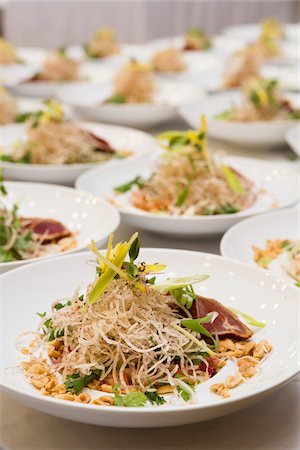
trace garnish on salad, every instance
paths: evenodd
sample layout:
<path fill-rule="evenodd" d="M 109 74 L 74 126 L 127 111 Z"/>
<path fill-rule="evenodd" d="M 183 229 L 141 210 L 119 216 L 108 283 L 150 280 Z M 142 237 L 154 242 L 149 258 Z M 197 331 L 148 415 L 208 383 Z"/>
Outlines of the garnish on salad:
<path fill-rule="evenodd" d="M 112 29 L 108 28 L 104 28 L 96 31 L 93 37 L 88 43 L 84 45 L 84 49 L 86 54 L 89 58 L 101 58 L 109 56 L 114 55 L 120 52 L 120 48 L 115 33 Z"/>
<path fill-rule="evenodd" d="M 236 373 L 225 380 L 223 386 L 214 383 L 210 389 L 223 397 L 229 397 L 229 391 L 257 373 L 260 364 L 273 347 L 265 340 L 257 342 L 250 339 L 264 324 L 238 311 L 232 311 L 216 300 L 200 296 L 195 292 L 195 286 L 209 278 L 206 274 L 160 280 L 167 266 L 158 262 L 147 262 L 139 259 L 140 241 L 136 232 L 129 240 L 114 245 L 112 235 L 105 253 L 99 251 L 93 241 L 89 246 L 96 258 L 95 277 L 82 293 L 77 291 L 68 298 L 54 300 L 50 311 L 38 313 L 40 319 L 34 341 L 27 347 L 22 347 L 19 338 L 18 349 L 29 358 L 20 365 L 27 378 L 42 394 L 59 399 L 104 406 L 137 407 L 152 405 L 161 406 L 168 402 L 194 403 L 196 386 L 215 376 L 230 358 L 238 362 Z"/>
<path fill-rule="evenodd" d="M 23 217 L 19 212 L 19 206 L 16 202 L 10 207 L 5 200 L 7 192 L 1 176 L 0 183 L 0 262 L 3 263 L 29 259 L 49 255 L 66 251 L 75 248 L 77 244 L 75 234 L 59 221 L 53 219 L 32 217 Z"/>
<path fill-rule="evenodd" d="M 28 123 L 27 134 L 27 139 L 16 143 L 11 153 L 5 153 L 5 149 L 0 154 L 0 160 L 8 162 L 32 164 L 67 164 L 101 162 L 114 158 L 127 156 L 131 153 L 127 151 L 117 151 L 104 139 L 90 131 L 81 127 L 71 120 L 67 118 L 61 104 L 54 100 L 46 101 L 44 110 L 31 113 Z"/>
<path fill-rule="evenodd" d="M 244 122 L 259 121 L 292 120 L 300 120 L 300 110 L 293 107 L 289 100 L 284 98 L 278 87 L 278 81 L 271 79 L 262 79 L 254 77 L 249 77 L 243 85 L 243 91 L 244 97 L 242 106 L 234 106 L 230 109 L 223 112 L 217 115 L 215 119 L 223 120 Z"/>
<path fill-rule="evenodd" d="M 205 32 L 201 29 L 194 28 L 186 32 L 184 39 L 185 39 L 184 48 L 184 50 L 188 50 L 197 51 L 206 50 L 210 48 L 211 48 L 212 44 L 211 40 Z"/>
<path fill-rule="evenodd" d="M 111 97 L 106 100 L 105 103 L 113 103 L 117 104 L 128 103 L 152 103 L 155 91 L 155 83 L 151 68 L 148 64 L 142 64 L 135 60 L 133 60 L 125 65 L 117 75 L 114 81 L 114 91 Z"/>
<path fill-rule="evenodd" d="M 135 207 L 149 212 L 191 216 L 198 215 L 210 215 L 235 213 L 251 206 L 256 200 L 253 183 L 235 169 L 224 164 L 217 162 L 210 153 L 207 146 L 206 127 L 205 117 L 202 117 L 202 124 L 200 130 L 176 131 L 168 131 L 159 135 L 158 139 L 165 144 L 165 153 L 160 158 L 152 175 L 146 179 L 139 176 L 125 184 L 115 187 L 115 193 L 125 193 L 130 191 L 130 201 Z"/>

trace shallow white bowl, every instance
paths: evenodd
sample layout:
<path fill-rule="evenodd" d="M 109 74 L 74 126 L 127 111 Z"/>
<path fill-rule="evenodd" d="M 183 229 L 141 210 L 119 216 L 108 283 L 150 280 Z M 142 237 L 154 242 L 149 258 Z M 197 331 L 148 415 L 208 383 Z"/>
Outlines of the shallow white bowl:
<path fill-rule="evenodd" d="M 111 83 L 103 84 L 78 83 L 73 85 L 58 87 L 56 91 L 57 97 L 66 104 L 72 106 L 74 113 L 88 120 L 95 120 L 132 126 L 147 127 L 172 119 L 176 116 L 178 107 L 195 99 L 200 99 L 204 96 L 202 89 L 196 86 L 164 81 L 157 81 L 157 92 L 153 104 L 102 104 L 106 99 L 112 95 L 113 91 L 113 87 Z"/>
<path fill-rule="evenodd" d="M 286 140 L 296 154 L 300 157 L 300 124 L 288 130 L 286 134 Z"/>
<path fill-rule="evenodd" d="M 254 245 L 261 248 L 265 247 L 266 240 L 271 239 L 288 239 L 293 241 L 300 240 L 300 209 L 294 208 L 276 212 L 269 214 L 265 214 L 258 217 L 251 218 L 239 223 L 228 230 L 222 238 L 220 246 L 221 254 L 226 257 L 234 259 L 258 267 L 254 261 L 252 247 Z M 269 266 L 269 271 L 275 275 L 283 277 L 288 280 L 294 285 L 295 281 L 287 275 L 278 258 Z"/>
<path fill-rule="evenodd" d="M 235 373 L 236 368 L 233 362 L 228 364 L 213 378 L 197 387 L 195 404 L 178 406 L 169 404 L 159 407 L 147 406 L 140 408 L 111 407 L 88 405 L 45 397 L 26 381 L 23 375 L 16 367 L 25 357 L 18 353 L 14 345 L 15 338 L 25 331 L 35 330 L 38 322 L 36 311 L 47 311 L 54 300 L 69 296 L 80 286 L 85 287 L 95 277 L 95 268 L 86 262 L 92 258 L 88 252 L 40 262 L 5 274 L 1 277 L 1 287 L 6 296 L 1 296 L 1 311 L 4 318 L 1 336 L 1 353 L 0 384 L 5 392 L 17 400 L 40 411 L 63 418 L 102 426 L 125 427 L 159 427 L 180 425 L 212 419 L 251 405 L 291 379 L 299 370 L 298 362 L 299 358 L 297 323 L 299 315 L 299 305 L 296 291 L 281 281 L 260 270 L 214 255 L 179 250 L 153 249 L 142 249 L 138 261 L 159 262 L 167 264 L 164 277 L 185 276 L 203 272 L 210 274 L 210 278 L 199 286 L 195 285 L 197 292 L 209 297 L 218 299 L 225 305 L 239 309 L 263 322 L 267 325 L 254 336 L 257 340 L 268 339 L 274 348 L 268 358 L 262 363 L 260 372 L 248 382 L 241 385 L 231 391 L 231 397 L 224 399 L 212 393 L 209 388 L 211 384 L 224 381 L 227 375 Z"/>
<path fill-rule="evenodd" d="M 194 102 L 179 109 L 179 113 L 187 122 L 191 126 L 195 128 L 199 128 L 199 120 L 202 114 L 206 115 L 208 123 L 208 135 L 217 139 L 249 147 L 258 145 L 272 147 L 282 145 L 285 141 L 285 135 L 288 129 L 297 123 L 295 120 L 286 120 L 246 122 L 229 121 L 216 119 L 215 116 L 229 109 L 234 105 L 240 105 L 242 101 L 241 93 L 234 91 L 222 93 L 215 94 L 209 98 L 207 98 L 200 102 Z"/>
<path fill-rule="evenodd" d="M 165 214 L 156 214 L 143 211 L 131 205 L 130 201 L 130 193 L 124 194 L 114 194 L 114 188 L 133 179 L 139 175 L 146 178 L 151 175 L 151 164 L 146 169 L 136 162 L 117 165 L 108 170 L 103 167 L 99 167 L 85 173 L 77 179 L 76 184 L 78 188 L 105 198 L 110 198 L 120 211 L 122 220 L 130 225 L 161 234 L 181 236 L 182 237 L 210 235 L 223 232 L 236 223 L 245 218 L 274 209 L 274 202 L 277 202 L 277 207 L 281 208 L 293 204 L 299 199 L 300 193 L 298 188 L 299 176 L 295 171 L 275 163 L 264 162 L 246 158 L 232 157 L 225 157 L 225 161 L 255 182 L 255 190 L 265 189 L 266 193 L 259 195 L 257 200 L 253 206 L 238 213 L 233 214 L 209 216 L 173 216 Z"/>
<path fill-rule="evenodd" d="M 0 161 L 0 166 L 3 170 L 5 177 L 16 180 L 63 184 L 69 185 L 74 183 L 75 179 L 86 170 L 95 167 L 95 163 L 73 164 L 25 164 Z M 80 122 L 79 125 L 106 139 L 118 150 L 129 150 L 134 153 L 127 158 L 134 159 L 138 159 L 143 161 L 156 151 L 157 147 L 155 139 L 148 134 L 140 131 L 128 128 L 115 126 L 83 122 Z M 7 153 L 11 152 L 15 143 L 19 140 L 26 140 L 26 124 L 17 124 L 4 126 L 0 128 L 0 137 L 1 147 Z M 116 164 L 114 160 L 102 163 L 108 165 Z"/>
<path fill-rule="evenodd" d="M 19 96 L 41 98 L 49 98 L 55 95 L 57 87 L 62 86 L 76 85 L 78 82 L 63 81 L 59 82 L 39 81 L 28 82 L 29 79 L 38 72 L 38 68 L 32 69 L 32 74 L 28 76 L 23 75 L 21 79 L 16 79 L 12 82 L 4 82 L 5 87 L 13 94 Z M 95 63 L 85 63 L 81 65 L 80 74 L 81 79 L 91 82 L 105 83 L 112 78 L 112 71 L 109 67 L 96 65 Z M 0 81 L 1 79 L 1 68 L 0 70 Z"/>
<path fill-rule="evenodd" d="M 44 184 L 17 182 L 4 182 L 9 195 L 4 200 L 6 205 L 12 207 L 14 203 L 18 203 L 19 207 L 19 215 L 26 217 L 30 217 L 49 218 L 59 220 L 73 232 L 78 233 L 76 237 L 77 241 L 77 246 L 73 249 L 63 253 L 63 254 L 76 252 L 86 248 L 87 244 L 93 239 L 100 245 L 104 244 L 111 233 L 118 227 L 120 220 L 118 212 L 109 203 L 90 194 L 77 191 L 71 188 Z M 0 273 L 36 261 L 37 258 L 13 262 L 0 263 Z M 38 258 L 41 259 L 63 255 L 61 253 Z"/>

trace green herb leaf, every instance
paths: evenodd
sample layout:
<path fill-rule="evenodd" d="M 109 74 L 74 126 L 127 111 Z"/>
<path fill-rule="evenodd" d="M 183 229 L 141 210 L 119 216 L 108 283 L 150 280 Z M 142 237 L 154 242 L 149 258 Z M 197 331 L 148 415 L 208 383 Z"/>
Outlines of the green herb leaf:
<path fill-rule="evenodd" d="M 231 203 L 227 203 L 224 205 L 213 209 L 206 207 L 203 210 L 203 215 L 211 215 L 228 214 L 232 214 L 240 211 L 240 209 L 234 205 L 230 204 Z"/>
<path fill-rule="evenodd" d="M 67 391 L 76 394 L 78 393 L 93 380 L 100 376 L 101 372 L 100 370 L 96 369 L 94 369 L 91 374 L 81 378 L 79 372 L 73 374 L 68 376 L 65 381 L 64 384 L 66 385 Z"/>
<path fill-rule="evenodd" d="M 188 196 L 189 192 L 189 186 L 186 186 L 183 190 L 179 192 L 176 202 L 176 206 L 179 207 L 181 207 L 186 200 Z"/>
<path fill-rule="evenodd" d="M 220 120 L 230 120 L 232 115 L 233 110 L 231 109 L 232 110 L 227 110 L 215 116 L 215 119 Z"/>
<path fill-rule="evenodd" d="M 120 395 L 119 390 L 119 385 L 114 385 L 113 390 L 115 394 L 115 404 L 116 406 L 127 407 L 141 407 L 145 405 L 147 401 L 147 396 L 142 392 L 132 392 L 126 395 Z"/>
<path fill-rule="evenodd" d="M 112 104 L 122 104 L 127 103 L 127 100 L 125 95 L 121 94 L 115 94 L 107 99 L 105 103 Z"/>
<path fill-rule="evenodd" d="M 157 394 L 157 391 L 153 392 L 149 391 L 145 391 L 145 394 L 147 398 L 151 403 L 160 406 L 158 405 L 162 405 L 166 403 L 166 400 L 161 396 Z"/>
<path fill-rule="evenodd" d="M 140 249 L 140 242 L 139 237 L 137 237 L 132 244 L 129 251 L 130 262 L 133 263 L 138 256 Z"/>
<path fill-rule="evenodd" d="M 131 181 L 118 186 L 114 188 L 114 191 L 120 193 L 125 193 L 129 191 L 132 187 L 136 185 L 137 187 L 142 188 L 144 184 L 144 180 L 139 176 L 138 176 Z"/>
<path fill-rule="evenodd" d="M 71 305 L 71 301 L 68 301 L 64 304 L 62 303 L 58 303 L 54 305 L 54 308 L 57 310 L 59 310 L 67 306 L 70 306 Z"/>
<path fill-rule="evenodd" d="M 139 270 L 137 266 L 135 264 L 127 262 L 124 262 L 124 266 L 126 271 L 130 276 L 135 277 L 136 277 L 139 272 Z"/>

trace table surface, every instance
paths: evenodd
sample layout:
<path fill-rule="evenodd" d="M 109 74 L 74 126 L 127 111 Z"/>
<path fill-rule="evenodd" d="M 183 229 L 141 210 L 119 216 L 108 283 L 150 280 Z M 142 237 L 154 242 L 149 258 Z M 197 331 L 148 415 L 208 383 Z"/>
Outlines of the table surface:
<path fill-rule="evenodd" d="M 279 389 L 267 398 L 253 406 L 237 413 L 207 422 L 174 428 L 156 429 L 118 429 L 80 424 L 41 413 L 18 403 L 4 394 L 0 394 L 0 447 L 12 450 L 68 450 L 90 449 L 107 450 L 129 449 L 133 450 L 176 449 L 186 450 L 193 449 L 243 450 L 254 449 L 300 449 L 300 378 L 298 377 Z M 172 239 L 146 232 L 140 232 L 141 239 L 145 247 L 178 248 L 219 254 L 220 235 L 204 239 L 194 239 L 186 240 Z M 223 149 L 231 154 L 235 154 L 289 164 L 299 171 L 299 160 L 291 162 L 291 152 L 286 146 L 273 151 L 262 149 L 255 152 L 213 142 L 210 145 L 215 149 Z M 116 239 L 125 239 L 136 230 L 122 224 L 116 233 Z M 162 129 L 185 128 L 183 122 L 175 121 L 162 127 Z M 155 129 L 153 134 L 161 130 Z"/>

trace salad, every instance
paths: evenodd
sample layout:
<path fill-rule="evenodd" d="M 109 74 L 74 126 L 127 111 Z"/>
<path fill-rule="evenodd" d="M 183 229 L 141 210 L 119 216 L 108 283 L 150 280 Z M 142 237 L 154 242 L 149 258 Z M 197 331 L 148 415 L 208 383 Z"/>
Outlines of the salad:
<path fill-rule="evenodd" d="M 76 236 L 65 225 L 58 221 L 53 219 L 32 217 L 24 217 L 19 214 L 19 207 L 16 202 L 11 208 L 6 204 L 5 199 L 7 192 L 1 177 L 0 184 L 0 263 L 4 263 L 35 258 L 62 252 L 75 248 L 77 245 Z"/>
<path fill-rule="evenodd" d="M 197 51 L 206 50 L 210 48 L 211 48 L 212 44 L 211 40 L 205 32 L 201 29 L 193 28 L 195 29 L 188 30 L 185 35 L 184 37 L 185 41 L 184 46 L 184 50 L 188 50 Z"/>
<path fill-rule="evenodd" d="M 165 264 L 137 260 L 141 244 L 136 232 L 129 240 L 114 245 L 112 235 L 105 253 L 100 253 L 93 241 L 89 247 L 96 257 L 95 277 L 84 291 L 78 291 L 63 299 L 55 299 L 49 311 L 38 313 L 40 318 L 33 342 L 27 347 L 22 347 L 19 339 L 17 347 L 28 358 L 20 364 L 28 381 L 44 395 L 59 399 L 94 405 L 128 407 L 140 407 L 150 404 L 161 406 L 168 402 L 195 403 L 195 388 L 216 375 L 230 358 L 236 361 L 237 371 L 222 382 L 211 385 L 210 390 L 224 398 L 229 397 L 232 389 L 256 375 L 263 361 L 273 348 L 267 340 L 257 341 L 252 340 L 253 334 L 265 325 L 247 315 L 225 307 L 218 301 L 197 295 L 194 289 L 195 284 L 206 281 L 208 275 L 196 275 L 157 282 L 157 276 L 165 270 Z"/>
<path fill-rule="evenodd" d="M 243 102 L 241 106 L 234 106 L 230 109 L 223 112 L 217 115 L 216 119 L 222 120 L 243 122 L 264 121 L 289 120 L 300 120 L 300 110 L 293 107 L 289 100 L 284 98 L 278 87 L 278 82 L 275 80 L 263 79 L 254 77 L 250 77 L 245 82 L 242 90 L 244 97 Z"/>
<path fill-rule="evenodd" d="M 173 47 L 163 49 L 156 52 L 153 56 L 151 61 L 151 65 L 154 71 L 158 73 L 179 73 L 185 71 L 187 67 L 184 61 L 182 51 Z"/>
<path fill-rule="evenodd" d="M 266 241 L 264 249 L 256 246 L 252 247 L 254 255 L 253 257 L 256 264 L 264 269 L 268 269 L 270 266 L 276 259 L 280 258 L 280 263 L 283 270 L 286 274 L 294 280 L 295 286 L 300 287 L 300 242 L 294 242 L 288 239 L 270 239 Z"/>
<path fill-rule="evenodd" d="M 153 102 L 155 90 L 155 83 L 151 68 L 149 65 L 140 63 L 135 60 L 133 60 L 125 65 L 117 75 L 114 81 L 114 91 L 111 97 L 110 97 L 104 102 L 107 104 L 112 103 L 116 104 L 131 103 L 149 103 Z"/>
<path fill-rule="evenodd" d="M 57 50 L 50 53 L 46 58 L 44 62 L 40 71 L 30 79 L 26 82 L 34 82 L 41 81 L 50 82 L 73 81 L 77 81 L 81 79 L 79 71 L 80 71 L 80 63 L 72 59 L 63 48 Z"/>
<path fill-rule="evenodd" d="M 45 101 L 45 109 L 30 114 L 27 130 L 27 136 L 25 141 L 23 140 L 16 143 L 11 153 L 7 153 L 3 150 L 0 154 L 0 160 L 7 162 L 31 164 L 67 164 L 103 162 L 115 158 L 119 158 L 129 156 L 130 152 L 116 150 L 105 140 L 99 136 L 81 127 L 75 122 L 66 118 L 62 106 L 54 100 Z"/>
<path fill-rule="evenodd" d="M 93 37 L 89 42 L 84 45 L 84 49 L 86 54 L 89 58 L 102 58 L 114 55 L 120 53 L 120 48 L 115 33 L 112 29 L 108 28 L 104 28 L 96 31 Z"/>
<path fill-rule="evenodd" d="M 140 176 L 122 185 L 115 187 L 115 194 L 130 193 L 130 201 L 133 206 L 148 212 L 190 216 L 205 215 L 230 214 L 240 211 L 253 205 L 256 199 L 253 182 L 233 168 L 218 162 L 212 156 L 207 148 L 206 127 L 205 117 L 202 117 L 202 125 L 199 131 L 189 130 L 185 132 L 173 131 L 163 133 L 157 137 L 165 144 L 165 152 L 158 161 L 153 173 L 146 179 Z"/>

